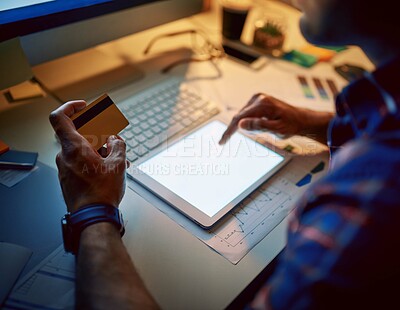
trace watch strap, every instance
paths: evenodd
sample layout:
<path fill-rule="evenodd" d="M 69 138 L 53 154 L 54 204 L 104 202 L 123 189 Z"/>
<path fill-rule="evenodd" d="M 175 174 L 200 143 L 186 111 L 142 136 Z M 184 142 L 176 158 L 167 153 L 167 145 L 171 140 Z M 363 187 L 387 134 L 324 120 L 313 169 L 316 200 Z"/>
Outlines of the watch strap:
<path fill-rule="evenodd" d="M 114 224 L 119 230 L 122 237 L 125 231 L 122 215 L 119 209 L 114 207 L 114 206 L 102 204 L 92 204 L 81 208 L 72 213 L 67 213 L 62 219 L 63 234 L 65 251 L 77 254 L 79 247 L 79 243 L 81 232 L 88 226 L 101 222 L 108 222 Z"/>

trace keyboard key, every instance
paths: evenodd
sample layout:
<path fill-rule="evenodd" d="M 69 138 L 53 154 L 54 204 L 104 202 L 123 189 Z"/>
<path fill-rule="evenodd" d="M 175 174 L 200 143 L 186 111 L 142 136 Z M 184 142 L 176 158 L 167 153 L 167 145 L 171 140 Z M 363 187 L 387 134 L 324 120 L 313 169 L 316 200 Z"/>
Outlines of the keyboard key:
<path fill-rule="evenodd" d="M 169 126 L 167 127 L 169 127 L 175 124 L 176 123 L 177 123 L 176 119 L 172 117 L 168 120 Z"/>
<path fill-rule="evenodd" d="M 177 113 L 172 115 L 172 119 L 176 121 L 179 121 L 183 118 L 181 114 Z"/>
<path fill-rule="evenodd" d="M 194 121 L 196 121 L 203 116 L 203 113 L 200 111 L 195 111 L 195 112 L 189 115 L 189 118 Z"/>
<path fill-rule="evenodd" d="M 151 110 L 148 110 L 146 113 L 147 118 L 151 118 L 154 114 L 155 113 Z"/>
<path fill-rule="evenodd" d="M 140 121 L 145 121 L 147 118 L 148 117 L 144 114 L 140 114 L 138 117 Z"/>
<path fill-rule="evenodd" d="M 137 154 L 135 154 L 131 149 L 128 153 L 127 151 L 127 160 L 131 162 L 133 162 L 137 159 L 139 158 Z"/>
<path fill-rule="evenodd" d="M 215 115 L 219 113 L 219 109 L 215 107 L 213 108 L 209 111 L 210 116 L 211 115 Z"/>
<path fill-rule="evenodd" d="M 140 157 L 141 157 L 147 153 L 148 151 L 148 149 L 143 145 L 138 145 L 137 147 L 133 148 L 133 152 Z"/>
<path fill-rule="evenodd" d="M 140 127 L 144 130 L 148 130 L 146 129 L 150 128 L 150 125 L 146 122 L 144 122 L 140 124 Z"/>
<path fill-rule="evenodd" d="M 167 129 L 167 133 L 168 137 L 171 137 L 181 131 L 185 128 L 182 124 L 178 123 L 175 124 Z"/>
<path fill-rule="evenodd" d="M 152 138 L 154 136 L 154 132 L 151 130 L 149 129 L 144 132 L 143 133 L 144 136 L 148 139 Z"/>
<path fill-rule="evenodd" d="M 133 148 L 139 145 L 139 142 L 134 139 L 133 139 L 126 141 L 126 144 L 131 148 Z"/>
<path fill-rule="evenodd" d="M 127 114 L 128 110 L 129 112 L 130 107 L 125 105 L 124 106 L 120 105 L 117 107 L 119 107 L 121 111 L 125 114 Z"/>
<path fill-rule="evenodd" d="M 148 120 L 148 123 L 152 126 L 156 125 L 157 123 L 156 119 L 154 118 L 152 118 Z"/>
<path fill-rule="evenodd" d="M 161 114 L 157 114 L 155 117 L 156 120 L 159 121 L 163 121 L 164 119 L 164 118 Z"/>
<path fill-rule="evenodd" d="M 185 109 L 181 111 L 180 114 L 182 117 L 183 118 L 187 118 L 189 114 L 187 110 Z"/>
<path fill-rule="evenodd" d="M 142 132 L 142 128 L 138 126 L 134 127 L 133 127 L 132 131 L 135 136 L 140 134 Z"/>
<path fill-rule="evenodd" d="M 192 121 L 190 119 L 186 118 L 185 118 L 181 120 L 181 124 L 186 127 L 192 124 Z"/>
<path fill-rule="evenodd" d="M 158 134 L 164 130 L 157 125 L 156 125 L 151 128 L 154 133 L 157 134 Z"/>
<path fill-rule="evenodd" d="M 159 125 L 162 129 L 166 129 L 170 126 L 169 125 L 166 121 L 162 121 Z"/>
<path fill-rule="evenodd" d="M 133 135 L 132 131 L 127 131 L 123 133 L 123 138 L 125 138 L 125 140 L 129 140 L 129 139 L 133 138 L 134 134 Z"/>
<path fill-rule="evenodd" d="M 190 114 L 194 112 L 196 110 L 194 106 L 190 105 L 188 107 L 187 105 L 186 111 Z"/>
<path fill-rule="evenodd" d="M 143 102 L 141 101 L 139 102 L 138 102 L 134 111 L 137 115 L 143 114 L 143 112 L 145 109 L 143 106 Z"/>
<path fill-rule="evenodd" d="M 127 113 L 126 112 L 128 118 L 133 118 L 135 116 L 135 112 L 131 110 L 128 110 Z"/>
<path fill-rule="evenodd" d="M 176 106 L 177 102 L 177 100 L 173 99 L 171 99 L 167 101 L 168 106 L 171 108 Z"/>
<path fill-rule="evenodd" d="M 166 141 L 163 138 L 165 137 L 166 140 L 166 135 L 158 135 L 160 136 L 155 136 L 149 140 L 144 143 L 145 146 L 150 150 L 154 149 L 155 147 L 159 145 L 163 142 Z"/>
<path fill-rule="evenodd" d="M 136 135 L 136 140 L 140 143 L 142 143 L 148 139 L 142 134 L 141 134 L 137 136 Z"/>
<path fill-rule="evenodd" d="M 173 111 L 171 110 L 166 110 L 162 112 L 162 115 L 166 118 L 170 118 L 173 113 Z"/>
<path fill-rule="evenodd" d="M 206 105 L 208 103 L 206 102 L 208 101 L 200 100 L 198 101 L 193 104 L 195 108 L 199 108 Z"/>
<path fill-rule="evenodd" d="M 130 121 L 130 123 L 134 126 L 135 126 L 139 125 L 141 121 L 137 118 L 135 117 L 133 117 Z"/>
<path fill-rule="evenodd" d="M 169 108 L 168 104 L 164 102 L 161 102 L 160 104 L 160 108 L 163 110 L 165 110 Z"/>

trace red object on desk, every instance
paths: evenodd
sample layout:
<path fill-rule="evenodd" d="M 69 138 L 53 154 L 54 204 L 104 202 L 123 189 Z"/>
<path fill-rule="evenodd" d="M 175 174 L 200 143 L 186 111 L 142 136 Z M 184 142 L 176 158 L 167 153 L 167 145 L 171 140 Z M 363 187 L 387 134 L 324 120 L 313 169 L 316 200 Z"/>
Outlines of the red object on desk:
<path fill-rule="evenodd" d="M 0 154 L 2 154 L 8 151 L 9 150 L 9 146 L 6 144 L 1 140 L 0 141 Z"/>

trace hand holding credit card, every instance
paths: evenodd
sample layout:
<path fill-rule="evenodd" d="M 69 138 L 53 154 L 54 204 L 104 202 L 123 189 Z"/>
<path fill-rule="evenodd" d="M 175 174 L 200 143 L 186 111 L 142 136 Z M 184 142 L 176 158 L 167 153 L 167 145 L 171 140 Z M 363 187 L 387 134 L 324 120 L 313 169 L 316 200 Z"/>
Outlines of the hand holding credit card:
<path fill-rule="evenodd" d="M 104 94 L 93 102 L 91 103 L 85 108 L 72 116 L 71 118 L 78 132 L 87 139 L 92 146 L 98 151 L 106 142 L 108 137 L 112 135 L 116 135 L 130 123 L 107 94 Z"/>

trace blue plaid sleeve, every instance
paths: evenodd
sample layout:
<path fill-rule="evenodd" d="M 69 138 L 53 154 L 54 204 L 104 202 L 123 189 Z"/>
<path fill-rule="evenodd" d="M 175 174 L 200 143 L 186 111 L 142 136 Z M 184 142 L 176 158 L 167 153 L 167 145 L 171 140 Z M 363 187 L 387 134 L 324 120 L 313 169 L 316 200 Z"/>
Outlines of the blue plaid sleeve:
<path fill-rule="evenodd" d="M 271 279 L 254 300 L 249 308 L 258 309 L 268 308 L 277 309 L 335 309 L 365 306 L 369 308 L 373 305 L 381 308 L 386 302 L 390 303 L 390 290 L 398 286 L 400 271 L 400 180 L 398 176 L 400 157 L 400 151 L 386 143 L 356 143 L 339 154 L 336 163 L 336 170 L 310 189 L 299 204 L 289 225 L 287 246 L 275 272 Z"/>

